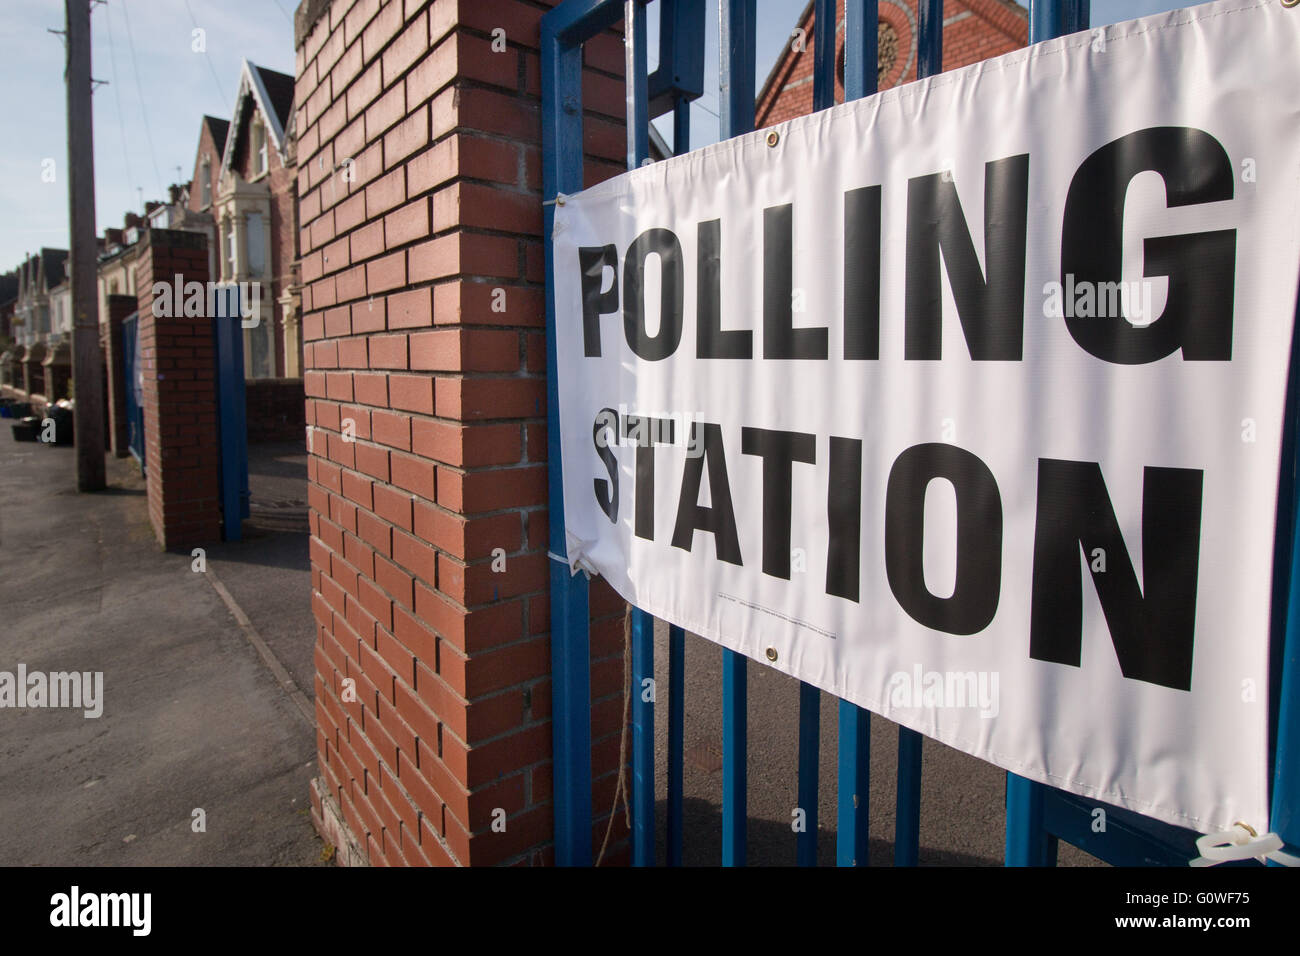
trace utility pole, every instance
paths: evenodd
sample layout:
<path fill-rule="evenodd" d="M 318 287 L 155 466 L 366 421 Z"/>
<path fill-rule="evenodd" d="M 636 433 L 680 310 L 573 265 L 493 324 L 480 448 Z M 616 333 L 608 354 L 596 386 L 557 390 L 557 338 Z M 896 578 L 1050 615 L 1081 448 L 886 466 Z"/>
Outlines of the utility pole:
<path fill-rule="evenodd" d="M 70 274 L 73 320 L 73 379 L 75 387 L 75 414 L 74 419 L 78 491 L 85 492 L 102 490 L 106 485 L 103 382 L 99 333 L 92 109 L 90 0 L 65 0 L 67 63 L 66 67 L 68 166 L 70 226 Z"/>

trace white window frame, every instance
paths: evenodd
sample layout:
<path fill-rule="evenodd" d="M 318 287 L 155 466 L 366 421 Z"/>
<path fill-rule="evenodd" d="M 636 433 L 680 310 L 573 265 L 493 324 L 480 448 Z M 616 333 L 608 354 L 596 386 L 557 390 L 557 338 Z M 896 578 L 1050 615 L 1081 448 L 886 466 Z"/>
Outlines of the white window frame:
<path fill-rule="evenodd" d="M 269 171 L 268 139 L 265 125 L 259 116 L 255 116 L 252 125 L 253 144 L 255 155 L 255 175 L 261 176 Z"/>

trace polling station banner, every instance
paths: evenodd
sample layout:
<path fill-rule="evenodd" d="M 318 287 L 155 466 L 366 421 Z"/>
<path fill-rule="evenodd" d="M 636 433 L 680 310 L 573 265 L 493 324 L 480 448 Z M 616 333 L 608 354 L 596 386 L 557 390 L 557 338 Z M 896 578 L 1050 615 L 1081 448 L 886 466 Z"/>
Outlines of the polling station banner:
<path fill-rule="evenodd" d="M 1229 0 L 1069 36 L 641 168 L 561 201 L 554 217 L 554 286 L 568 560 L 602 577 L 635 606 L 942 742 L 1032 779 L 1207 833 L 1242 821 L 1265 831 L 1270 609 L 1284 409 L 1300 255 L 1300 8 Z"/>

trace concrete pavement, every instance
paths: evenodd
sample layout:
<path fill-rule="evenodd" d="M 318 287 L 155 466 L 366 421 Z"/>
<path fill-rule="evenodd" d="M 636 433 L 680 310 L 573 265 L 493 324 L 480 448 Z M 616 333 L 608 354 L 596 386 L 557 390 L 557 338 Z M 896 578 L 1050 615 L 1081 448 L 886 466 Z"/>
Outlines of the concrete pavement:
<path fill-rule="evenodd" d="M 0 670 L 103 672 L 103 715 L 92 719 L 73 709 L 0 708 L 0 865 L 240 865 L 320 863 L 323 847 L 309 820 L 308 783 L 316 767 L 314 730 L 245 636 L 209 579 L 191 570 L 191 556 L 160 552 L 149 525 L 143 483 L 133 459 L 108 461 L 111 488 L 93 496 L 76 494 L 73 448 L 14 443 L 7 433 L 0 435 Z M 243 580 L 236 561 L 216 554 L 211 561 L 219 576 L 229 563 L 232 594 Z M 196 810 L 201 810 L 206 832 L 195 832 Z M 297 590 L 305 616 L 309 586 Z"/>

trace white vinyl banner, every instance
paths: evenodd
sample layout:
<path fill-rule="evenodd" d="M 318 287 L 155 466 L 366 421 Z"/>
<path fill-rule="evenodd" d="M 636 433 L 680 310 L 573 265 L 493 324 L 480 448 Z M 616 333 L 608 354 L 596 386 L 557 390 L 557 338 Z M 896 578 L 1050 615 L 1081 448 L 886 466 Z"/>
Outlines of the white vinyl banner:
<path fill-rule="evenodd" d="M 598 573 L 635 606 L 931 737 L 1028 778 L 1207 833 L 1242 821 L 1265 831 L 1270 607 L 1284 407 L 1300 255 L 1300 9 L 1228 0 L 1069 36 L 641 168 L 561 201 L 555 212 L 553 260 L 565 514 L 570 563 Z"/>

